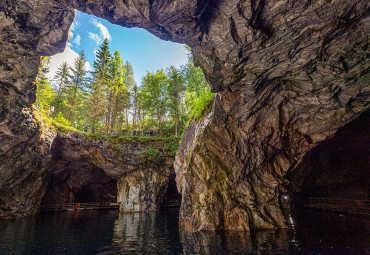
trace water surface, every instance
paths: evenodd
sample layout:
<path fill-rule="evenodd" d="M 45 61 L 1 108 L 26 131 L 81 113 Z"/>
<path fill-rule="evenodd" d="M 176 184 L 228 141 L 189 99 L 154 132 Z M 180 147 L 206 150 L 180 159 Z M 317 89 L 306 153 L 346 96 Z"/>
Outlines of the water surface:
<path fill-rule="evenodd" d="M 352 254 L 370 254 L 370 239 L 369 222 L 365 219 L 359 217 L 307 211 L 295 217 L 294 222 L 289 230 L 269 231 L 260 231 L 249 234 L 238 232 L 214 232 L 191 233 L 178 230 L 178 210 L 168 210 L 157 214 L 153 213 L 147 214 L 139 213 L 119 215 L 118 211 L 101 211 L 54 213 L 47 213 L 32 217 L 8 221 L 0 222 L 0 254 L 143 254 Z"/>

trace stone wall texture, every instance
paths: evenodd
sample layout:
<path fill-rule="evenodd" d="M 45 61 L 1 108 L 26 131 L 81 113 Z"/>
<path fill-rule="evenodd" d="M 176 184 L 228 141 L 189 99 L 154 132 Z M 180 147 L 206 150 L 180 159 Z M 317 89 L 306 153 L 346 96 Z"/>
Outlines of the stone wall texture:
<path fill-rule="evenodd" d="M 159 210 L 169 182 L 170 175 L 174 173 L 173 165 L 174 157 L 165 148 L 168 142 L 160 141 L 140 141 L 140 138 L 129 141 L 122 141 L 118 139 L 110 142 L 99 140 L 91 140 L 78 135 L 73 135 L 66 133 L 60 133 L 53 141 L 51 148 L 52 159 L 47 163 L 48 175 L 44 182 L 48 184 L 42 204 L 46 206 L 52 204 L 98 202 L 121 202 L 120 211 L 125 212 L 146 212 Z M 146 151 L 156 149 L 158 154 L 147 156 Z"/>

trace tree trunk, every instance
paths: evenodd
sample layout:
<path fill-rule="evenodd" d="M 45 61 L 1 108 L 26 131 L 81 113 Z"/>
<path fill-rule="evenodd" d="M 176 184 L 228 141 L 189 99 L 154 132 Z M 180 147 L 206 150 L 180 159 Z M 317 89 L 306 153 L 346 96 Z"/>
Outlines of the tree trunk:
<path fill-rule="evenodd" d="M 175 118 L 175 135 L 177 138 L 178 134 L 178 110 L 176 107 Z"/>
<path fill-rule="evenodd" d="M 126 107 L 126 125 L 127 131 L 129 127 L 128 116 L 128 107 Z"/>
<path fill-rule="evenodd" d="M 70 112 L 68 120 L 70 121 L 68 122 L 71 122 L 73 110 L 75 102 L 77 92 L 75 87 L 74 91 L 73 100 L 72 100 Z"/>
<path fill-rule="evenodd" d="M 159 114 L 158 116 L 158 125 L 160 137 L 162 137 L 162 131 L 161 122 L 161 118 Z"/>

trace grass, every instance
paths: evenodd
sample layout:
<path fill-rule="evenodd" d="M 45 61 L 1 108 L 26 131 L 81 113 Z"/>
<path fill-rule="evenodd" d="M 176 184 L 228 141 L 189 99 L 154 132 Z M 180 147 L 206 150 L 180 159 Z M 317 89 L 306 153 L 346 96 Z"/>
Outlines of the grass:
<path fill-rule="evenodd" d="M 179 145 L 182 136 L 159 137 L 155 136 L 131 136 L 120 134 L 113 135 L 109 136 L 105 135 L 95 134 L 84 132 L 75 128 L 64 124 L 57 121 L 53 118 L 47 117 L 45 112 L 39 109 L 34 108 L 33 113 L 35 124 L 40 126 L 44 134 L 48 132 L 69 134 L 70 135 L 75 135 L 86 138 L 86 139 L 95 141 L 100 139 L 107 143 L 111 144 L 119 149 L 119 144 L 126 143 L 134 142 L 139 143 L 154 143 L 148 146 L 160 147 L 164 149 L 165 154 L 171 156 L 175 156 L 177 152 Z M 151 148 L 140 153 L 145 158 L 149 159 L 153 159 L 159 154 L 159 150 L 156 148 Z"/>
<path fill-rule="evenodd" d="M 34 108 L 34 111 L 33 111 L 35 119 L 39 122 L 45 127 L 49 129 L 53 129 L 55 132 L 59 132 L 77 135 L 87 138 L 87 139 L 96 140 L 100 139 L 104 141 L 112 143 L 131 142 L 138 142 L 142 143 L 157 142 L 174 143 L 178 144 L 181 139 L 179 137 L 171 136 L 167 137 L 149 136 L 133 136 L 121 134 L 112 135 L 108 136 L 109 135 L 103 135 L 96 133 L 95 134 L 88 132 L 84 132 L 75 128 L 56 121 L 54 118 L 47 117 L 45 112 L 39 109 Z M 166 148 L 170 149 L 169 150 L 173 149 L 172 145 Z"/>
<path fill-rule="evenodd" d="M 159 150 L 154 148 L 150 148 L 150 149 L 142 151 L 141 152 L 140 154 L 145 158 L 149 159 L 153 159 L 155 156 L 159 154 Z"/>

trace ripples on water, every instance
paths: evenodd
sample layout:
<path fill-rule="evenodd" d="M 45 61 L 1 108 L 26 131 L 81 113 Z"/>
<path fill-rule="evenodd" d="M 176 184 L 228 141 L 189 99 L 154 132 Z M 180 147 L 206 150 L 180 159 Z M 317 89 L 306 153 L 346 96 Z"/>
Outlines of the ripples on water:
<path fill-rule="evenodd" d="M 355 216 L 350 217 L 310 211 L 297 217 L 296 223 L 288 230 L 254 232 L 249 235 L 244 233 L 236 232 L 224 232 L 214 233 L 210 232 L 194 233 L 183 232 L 178 230 L 178 213 L 175 209 L 154 214 L 143 214 L 139 213 L 119 215 L 117 211 L 99 211 L 43 214 L 38 216 L 3 222 L 0 222 L 0 254 L 136 254 L 294 254 L 363 254 L 370 255 L 370 239 L 369 222 Z"/>

